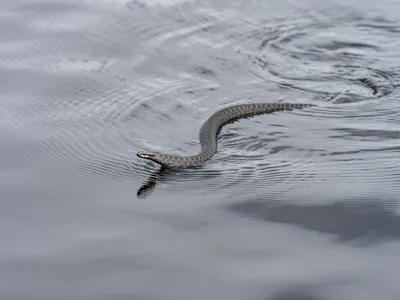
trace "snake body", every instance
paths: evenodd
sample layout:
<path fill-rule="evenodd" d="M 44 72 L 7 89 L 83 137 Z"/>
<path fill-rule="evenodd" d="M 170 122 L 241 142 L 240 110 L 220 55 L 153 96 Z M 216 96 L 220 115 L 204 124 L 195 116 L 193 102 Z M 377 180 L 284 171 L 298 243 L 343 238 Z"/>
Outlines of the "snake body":
<path fill-rule="evenodd" d="M 240 104 L 224 108 L 214 113 L 205 121 L 200 130 L 199 135 L 201 150 L 198 154 L 184 157 L 158 153 L 154 153 L 143 151 L 137 153 L 138 157 L 150 160 L 159 164 L 165 167 L 184 168 L 199 166 L 212 158 L 217 151 L 217 137 L 223 126 L 241 119 L 263 114 L 268 114 L 280 111 L 298 109 L 314 106 L 313 104 L 291 103 L 260 103 Z"/>

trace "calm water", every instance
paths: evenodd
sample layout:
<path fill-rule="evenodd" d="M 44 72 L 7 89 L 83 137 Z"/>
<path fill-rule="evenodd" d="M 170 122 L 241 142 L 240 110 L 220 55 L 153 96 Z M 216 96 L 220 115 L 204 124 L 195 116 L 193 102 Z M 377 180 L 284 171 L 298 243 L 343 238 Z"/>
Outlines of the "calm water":
<path fill-rule="evenodd" d="M 400 206 L 400 32 L 400 1 L 321 1 L 127 0 L 41 1 L 19 0 L 0 3 L 0 167 L 0 299 L 45 299 L 224 300 L 312 300 L 399 299 Z M 203 121 L 216 110 L 237 103 L 273 101 L 312 102 L 318 107 L 257 117 L 228 125 L 220 134 L 218 154 L 201 169 L 159 173 L 155 165 L 135 157 L 138 150 L 152 150 L 181 155 L 191 155 L 199 150 L 198 131 Z"/>

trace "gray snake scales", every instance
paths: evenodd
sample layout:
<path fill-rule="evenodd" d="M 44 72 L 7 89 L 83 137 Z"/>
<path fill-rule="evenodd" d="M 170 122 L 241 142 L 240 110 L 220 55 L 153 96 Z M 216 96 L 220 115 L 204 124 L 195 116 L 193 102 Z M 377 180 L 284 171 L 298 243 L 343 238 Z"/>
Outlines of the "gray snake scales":
<path fill-rule="evenodd" d="M 199 166 L 212 158 L 217 151 L 217 137 L 223 126 L 243 118 L 246 118 L 258 115 L 273 113 L 279 111 L 298 109 L 314 106 L 313 104 L 291 103 L 279 103 L 262 103 L 240 104 L 224 108 L 214 113 L 205 121 L 200 130 L 199 135 L 201 150 L 197 155 L 183 157 L 143 151 L 138 152 L 137 156 L 141 158 L 147 159 L 167 167 L 185 168 Z"/>

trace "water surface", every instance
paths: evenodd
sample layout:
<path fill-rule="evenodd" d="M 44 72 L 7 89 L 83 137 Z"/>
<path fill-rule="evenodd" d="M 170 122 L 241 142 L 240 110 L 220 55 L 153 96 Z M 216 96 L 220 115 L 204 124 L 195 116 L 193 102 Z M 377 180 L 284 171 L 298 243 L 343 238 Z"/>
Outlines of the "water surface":
<path fill-rule="evenodd" d="M 400 235 L 399 203 L 400 185 L 400 107 L 398 86 L 400 78 L 399 2 L 388 0 L 379 3 L 371 1 L 188 1 L 179 0 L 125 1 L 35 1 L 20 0 L 1 3 L 0 24 L 0 161 L 1 165 L 0 190 L 0 296 L 5 299 L 256 299 L 264 300 L 398 299 Z M 180 155 L 191 155 L 199 151 L 198 130 L 205 119 L 220 108 L 239 103 L 275 101 L 314 103 L 317 107 L 256 117 L 225 126 L 219 138 L 219 151 L 212 160 L 200 169 L 160 172 L 155 164 L 136 158 L 138 150 L 151 150 Z"/>

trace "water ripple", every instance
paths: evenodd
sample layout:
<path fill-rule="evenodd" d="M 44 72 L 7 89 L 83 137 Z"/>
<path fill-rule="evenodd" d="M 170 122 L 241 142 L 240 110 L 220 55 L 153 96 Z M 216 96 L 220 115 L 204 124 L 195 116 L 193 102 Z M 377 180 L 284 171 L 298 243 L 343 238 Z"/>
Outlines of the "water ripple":
<path fill-rule="evenodd" d="M 166 190 L 172 193 L 187 191 L 206 195 L 218 193 L 222 197 L 234 193 L 238 197 L 268 193 L 276 196 L 300 190 L 312 199 L 318 194 L 315 185 L 331 181 L 340 186 L 352 180 L 352 189 L 361 188 L 364 182 L 370 187 L 383 186 L 395 190 L 400 167 L 396 161 L 399 139 L 398 81 L 400 70 L 388 61 L 397 54 L 394 43 L 388 40 L 397 32 L 398 24 L 392 21 L 349 13 L 341 15 L 333 10 L 328 15 L 318 10 L 278 17 L 256 17 L 243 6 L 227 9 L 205 2 L 198 6 L 186 1 L 165 6 L 160 3 L 147 4 L 135 1 L 127 5 L 129 10 L 105 10 L 105 6 L 99 7 L 86 19 L 84 13 L 72 23 L 66 16 L 41 19 L 41 12 L 29 7 L 25 10 L 31 26 L 17 28 L 24 40 L 13 40 L 11 36 L 5 36 L 14 47 L 12 53 L 6 45 L 0 46 L 1 67 L 0 72 L 3 95 L 14 100 L 2 103 L 2 139 L 9 142 L 1 145 L 2 151 L 19 151 L 31 153 L 30 165 L 36 168 L 53 168 L 70 167 L 85 175 L 105 177 L 114 180 L 138 180 L 152 188 L 160 181 L 160 191 Z M 198 131 L 204 119 L 220 107 L 243 102 L 277 101 L 283 98 L 289 102 L 311 102 L 317 104 L 316 108 L 257 117 L 226 126 L 218 139 L 219 151 L 211 161 L 199 169 L 168 172 L 157 171 L 157 166 L 137 158 L 134 153 L 142 148 L 181 155 L 195 154 L 199 150 Z M 13 24 L 14 15 L 0 19 L 1 24 Z M 26 92 L 17 94 L 22 85 Z M 54 6 L 48 6 L 46 10 L 55 11 Z"/>
<path fill-rule="evenodd" d="M 1 292 L 5 299 L 79 299 L 326 299 L 330 298 L 351 299 L 395 299 L 399 289 L 396 283 L 399 231 L 400 159 L 400 133 L 399 1 L 335 1 L 119 0 L 82 0 L 78 1 L 21 0 L 2 2 L 0 16 L 0 147 L 3 243 L 0 253 L 3 278 L 7 278 Z M 198 130 L 209 115 L 223 107 L 240 103 L 276 101 L 317 104 L 308 109 L 264 115 L 242 120 L 224 127 L 218 139 L 219 150 L 213 158 L 201 167 L 185 170 L 166 169 L 137 157 L 138 150 L 151 150 L 180 155 L 194 155 L 200 150 Z"/>

